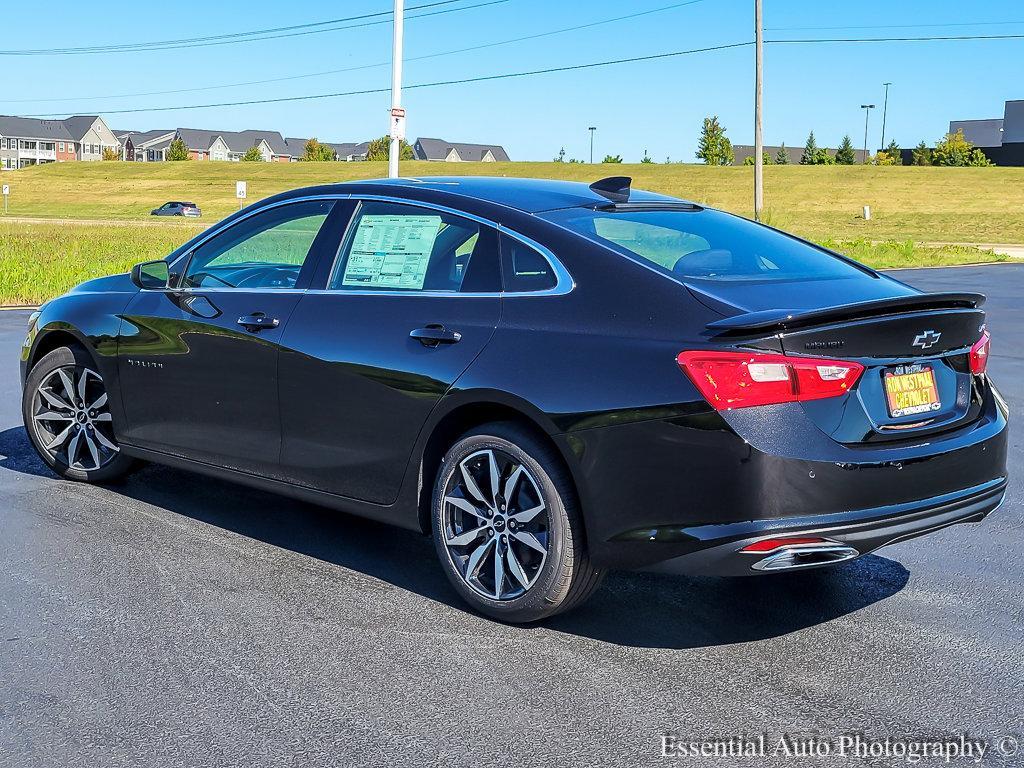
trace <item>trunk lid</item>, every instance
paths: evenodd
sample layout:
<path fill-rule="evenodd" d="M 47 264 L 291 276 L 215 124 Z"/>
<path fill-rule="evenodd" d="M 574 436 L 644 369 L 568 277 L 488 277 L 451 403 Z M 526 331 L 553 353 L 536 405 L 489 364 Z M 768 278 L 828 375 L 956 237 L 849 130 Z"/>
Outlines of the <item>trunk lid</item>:
<path fill-rule="evenodd" d="M 983 394 L 969 368 L 969 350 L 981 337 L 985 327 L 984 295 L 967 293 L 921 293 L 886 278 L 881 284 L 893 289 L 888 297 L 871 296 L 865 300 L 830 305 L 822 302 L 822 294 L 810 286 L 779 285 L 762 300 L 750 301 L 756 292 L 716 291 L 714 297 L 706 294 L 697 298 L 723 312 L 729 304 L 724 293 L 734 300 L 744 293 L 745 307 L 730 306 L 731 314 L 706 325 L 716 338 L 734 345 L 773 349 L 789 355 L 855 360 L 866 368 L 848 395 L 800 404 L 817 427 L 841 443 L 861 443 L 914 438 L 966 425 L 980 414 Z M 761 307 L 766 300 L 786 309 Z"/>

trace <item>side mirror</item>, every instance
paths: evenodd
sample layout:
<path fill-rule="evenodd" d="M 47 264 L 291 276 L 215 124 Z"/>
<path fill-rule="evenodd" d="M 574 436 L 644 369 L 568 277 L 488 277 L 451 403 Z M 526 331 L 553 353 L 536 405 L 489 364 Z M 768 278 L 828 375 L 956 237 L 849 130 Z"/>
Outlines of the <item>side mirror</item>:
<path fill-rule="evenodd" d="M 169 281 L 169 266 L 164 260 L 156 260 L 135 265 L 131 271 L 131 281 L 141 289 L 167 289 Z"/>

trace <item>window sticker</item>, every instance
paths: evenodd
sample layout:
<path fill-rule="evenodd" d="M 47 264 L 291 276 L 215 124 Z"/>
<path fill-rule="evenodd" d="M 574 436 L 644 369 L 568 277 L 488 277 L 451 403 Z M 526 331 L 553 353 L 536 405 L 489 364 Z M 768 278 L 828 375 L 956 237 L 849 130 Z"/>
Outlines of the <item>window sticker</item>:
<path fill-rule="evenodd" d="M 418 215 L 384 214 L 382 215 L 362 215 L 352 241 L 342 281 L 343 286 L 355 286 L 422 290 L 429 261 L 442 221 L 440 215 Z"/>

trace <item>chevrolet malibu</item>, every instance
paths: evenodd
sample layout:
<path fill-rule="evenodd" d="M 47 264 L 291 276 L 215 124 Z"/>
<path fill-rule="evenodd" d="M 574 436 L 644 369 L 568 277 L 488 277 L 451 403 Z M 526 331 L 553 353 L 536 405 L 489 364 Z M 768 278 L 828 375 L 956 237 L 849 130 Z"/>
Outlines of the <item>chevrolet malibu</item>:
<path fill-rule="evenodd" d="M 506 622 L 532 622 L 578 605 L 594 591 L 608 568 L 646 569 L 719 575 L 759 575 L 838 565 L 889 544 L 959 523 L 981 521 L 1001 503 L 1006 487 L 1007 408 L 986 372 L 990 341 L 978 293 L 925 293 L 797 237 L 701 205 L 633 189 L 625 176 L 582 183 L 483 177 L 406 179 L 320 186 L 280 194 L 235 213 L 162 259 L 83 284 L 33 313 L 21 356 L 24 423 L 42 460 L 64 479 L 109 482 L 144 460 L 237 481 L 432 535 L 439 561 L 455 591 L 476 610 Z"/>

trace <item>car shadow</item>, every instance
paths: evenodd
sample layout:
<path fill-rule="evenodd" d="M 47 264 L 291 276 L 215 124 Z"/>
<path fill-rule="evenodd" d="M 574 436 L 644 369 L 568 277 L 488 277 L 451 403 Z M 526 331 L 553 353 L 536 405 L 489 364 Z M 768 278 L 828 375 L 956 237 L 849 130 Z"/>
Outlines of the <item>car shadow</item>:
<path fill-rule="evenodd" d="M 613 572 L 588 602 L 570 613 L 543 622 L 542 629 L 630 647 L 682 649 L 724 645 L 769 639 L 838 619 L 896 594 L 908 583 L 909 573 L 899 562 L 874 554 L 837 568 L 748 578 L 706 578 Z M 105 486 L 107 492 L 134 499 L 284 549 L 367 575 L 461 611 L 467 610 L 451 588 L 438 565 L 431 541 L 422 535 L 221 480 L 156 465 L 146 465 L 123 481 Z M 30 475 L 56 477 L 33 451 L 23 427 L 0 431 L 0 468 Z"/>

